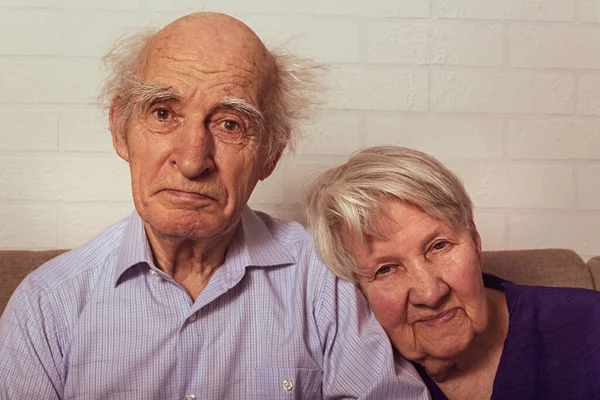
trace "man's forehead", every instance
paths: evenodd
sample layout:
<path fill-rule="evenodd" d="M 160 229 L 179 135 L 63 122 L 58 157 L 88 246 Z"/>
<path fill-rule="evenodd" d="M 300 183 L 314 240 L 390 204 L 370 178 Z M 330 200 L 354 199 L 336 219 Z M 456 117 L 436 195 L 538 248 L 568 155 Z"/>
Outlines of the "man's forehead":
<path fill-rule="evenodd" d="M 152 64 L 161 59 L 169 59 L 175 62 L 194 61 L 198 70 L 216 68 L 220 66 L 233 65 L 250 74 L 254 75 L 258 78 L 262 78 L 268 74 L 272 66 L 272 58 L 262 42 L 251 29 L 236 19 L 222 14 L 208 13 L 200 13 L 187 16 L 173 22 L 157 33 L 149 42 L 144 52 L 143 67 L 152 68 Z"/>

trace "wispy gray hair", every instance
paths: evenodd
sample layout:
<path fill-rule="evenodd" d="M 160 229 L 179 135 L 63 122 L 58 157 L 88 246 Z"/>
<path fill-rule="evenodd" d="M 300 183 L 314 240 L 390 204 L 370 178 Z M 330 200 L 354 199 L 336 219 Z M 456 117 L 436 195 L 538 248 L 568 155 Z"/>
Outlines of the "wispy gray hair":
<path fill-rule="evenodd" d="M 381 218 L 386 217 L 385 210 L 386 203 L 392 200 L 398 200 L 415 206 L 421 209 L 427 214 L 455 229 L 470 229 L 473 219 L 473 208 L 471 200 L 458 177 L 434 158 L 420 151 L 394 146 L 381 146 L 364 149 L 352 155 L 345 164 L 328 170 L 313 183 L 307 194 L 307 222 L 313 238 L 317 252 L 323 261 L 336 275 L 345 280 L 356 283 L 360 272 L 349 246 L 351 242 L 362 243 L 367 236 L 381 238 L 384 233 L 379 231 Z"/>
<path fill-rule="evenodd" d="M 262 125 L 265 136 L 264 144 L 268 161 L 274 161 L 286 148 L 292 152 L 300 135 L 298 123 L 309 118 L 312 108 L 316 104 L 315 95 L 320 89 L 318 77 L 324 67 L 309 60 L 296 57 L 281 50 L 270 51 L 274 66 L 265 95 L 258 113 L 252 113 L 253 122 L 262 122 L 253 117 L 259 116 L 264 120 Z M 116 128 L 120 133 L 124 133 L 131 117 L 143 93 L 139 72 L 144 49 L 156 32 L 152 31 L 132 36 L 118 41 L 108 54 L 104 56 L 104 61 L 110 72 L 109 76 L 104 86 L 101 97 L 108 108 L 112 103 L 121 112 Z M 246 103 L 244 110 L 249 111 Z M 225 100 L 235 103 L 233 99 Z"/>

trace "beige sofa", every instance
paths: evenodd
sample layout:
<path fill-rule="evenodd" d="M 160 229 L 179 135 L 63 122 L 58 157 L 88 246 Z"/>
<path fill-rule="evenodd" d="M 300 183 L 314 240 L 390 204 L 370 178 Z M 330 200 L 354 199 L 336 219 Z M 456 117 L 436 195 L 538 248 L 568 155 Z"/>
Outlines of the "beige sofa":
<path fill-rule="evenodd" d="M 574 251 L 561 249 L 543 249 L 539 250 L 526 250 L 485 252 L 485 259 L 484 270 L 514 282 L 531 285 L 578 287 L 600 290 L 600 257 L 591 258 L 586 264 Z M 66 250 L 32 251 L 6 250 L 0 252 L 0 275 L 2 279 L 0 283 L 0 314 L 4 309 L 12 293 L 21 280 L 29 273 L 48 260 L 60 254 Z"/>

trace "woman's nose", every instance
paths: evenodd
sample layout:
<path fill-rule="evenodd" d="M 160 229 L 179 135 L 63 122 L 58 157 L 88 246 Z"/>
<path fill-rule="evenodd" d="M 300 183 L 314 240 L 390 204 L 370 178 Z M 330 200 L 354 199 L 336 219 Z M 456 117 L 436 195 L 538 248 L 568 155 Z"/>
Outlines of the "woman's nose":
<path fill-rule="evenodd" d="M 411 286 L 408 299 L 414 306 L 423 306 L 434 309 L 442 306 L 447 297 L 450 292 L 450 288 L 434 265 L 420 265 L 416 270 L 411 280 Z"/>

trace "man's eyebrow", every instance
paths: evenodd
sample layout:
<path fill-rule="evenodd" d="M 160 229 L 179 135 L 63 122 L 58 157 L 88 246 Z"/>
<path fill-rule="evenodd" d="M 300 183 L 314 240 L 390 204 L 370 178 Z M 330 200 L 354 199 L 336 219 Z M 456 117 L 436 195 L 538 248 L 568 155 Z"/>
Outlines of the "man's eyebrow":
<path fill-rule="evenodd" d="M 132 102 L 141 110 L 146 110 L 156 103 L 171 101 L 179 101 L 181 97 L 173 87 L 164 85 L 148 83 L 137 83 L 133 89 Z"/>
<path fill-rule="evenodd" d="M 259 132 L 263 133 L 266 127 L 265 119 L 261 111 L 255 106 L 249 103 L 245 100 L 240 98 L 230 97 L 226 97 L 219 102 L 219 106 L 223 108 L 232 109 L 241 113 L 245 116 L 258 128 Z"/>

